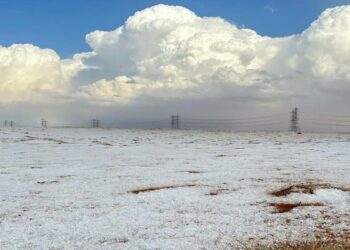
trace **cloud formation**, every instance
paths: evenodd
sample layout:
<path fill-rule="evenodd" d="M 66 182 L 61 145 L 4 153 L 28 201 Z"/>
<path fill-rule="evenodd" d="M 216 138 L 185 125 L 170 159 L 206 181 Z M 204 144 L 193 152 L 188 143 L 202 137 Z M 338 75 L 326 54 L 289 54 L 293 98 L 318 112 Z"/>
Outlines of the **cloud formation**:
<path fill-rule="evenodd" d="M 349 80 L 350 54 L 348 45 L 350 37 L 350 6 L 344 6 L 326 10 L 310 27 L 301 34 L 283 38 L 263 37 L 248 29 L 240 29 L 220 18 L 199 17 L 185 8 L 160 5 L 137 13 L 128 19 L 125 25 L 111 32 L 96 31 L 87 35 L 87 41 L 94 51 L 83 61 L 90 68 L 80 73 L 89 72 L 92 78 L 106 77 L 81 88 L 90 95 L 114 99 L 136 97 L 144 94 L 156 97 L 176 98 L 180 96 L 203 97 L 217 93 L 218 95 L 230 93 L 233 97 L 245 91 L 252 92 L 258 97 L 273 97 L 282 93 L 291 94 L 305 94 L 304 90 L 310 88 L 314 90 L 323 87 L 336 88 L 340 79 Z M 308 86 L 308 81 L 317 81 L 316 85 Z"/>
<path fill-rule="evenodd" d="M 48 49 L 41 49 L 35 46 L 28 44 L 15 44 L 9 47 L 0 47 L 0 102 L 4 103 L 13 102 L 34 102 L 48 98 L 47 94 L 59 94 L 70 90 L 70 79 L 83 66 L 73 60 L 61 60 L 55 51 Z"/>
<path fill-rule="evenodd" d="M 13 45 L 7 48 L 0 46 L 0 102 L 5 103 L 28 102 L 33 103 L 44 100 L 48 102 L 70 101 L 71 102 L 121 106 L 126 107 L 135 103 L 144 103 L 157 101 L 172 102 L 213 99 L 219 102 L 224 99 L 236 100 L 240 102 L 254 102 L 258 105 L 280 105 L 281 99 L 285 102 L 294 98 L 306 98 L 329 91 L 335 94 L 350 93 L 350 14 L 350 6 L 342 6 L 327 10 L 301 34 L 279 38 L 264 37 L 249 29 L 241 29 L 221 18 L 200 17 L 186 8 L 162 5 L 158 5 L 138 12 L 127 20 L 124 25 L 112 31 L 95 31 L 86 35 L 86 42 L 91 46 L 92 52 L 77 54 L 71 59 L 63 60 L 52 50 L 39 48 L 32 45 Z"/>
<path fill-rule="evenodd" d="M 102 88 L 106 98 L 113 97 L 132 97 L 131 89 L 135 90 L 133 95 L 138 96 L 144 94 L 169 98 L 183 96 L 199 97 L 210 95 L 214 92 L 220 93 L 223 87 L 237 88 L 235 87 L 255 85 L 259 88 L 264 88 L 258 85 L 261 74 L 261 70 L 271 57 L 268 50 L 262 49 L 272 39 L 259 36 L 254 31 L 246 29 L 240 29 L 220 18 L 201 18 L 184 8 L 159 5 L 137 13 L 128 19 L 124 26 L 110 32 L 96 31 L 87 35 L 87 41 L 94 51 L 83 62 L 93 69 L 86 69 L 82 74 L 88 72 L 92 78 L 98 78 L 102 75 L 108 78 L 92 85 L 92 89 Z M 120 84 L 121 76 L 125 80 Z M 91 89 L 88 85 L 84 90 Z"/>

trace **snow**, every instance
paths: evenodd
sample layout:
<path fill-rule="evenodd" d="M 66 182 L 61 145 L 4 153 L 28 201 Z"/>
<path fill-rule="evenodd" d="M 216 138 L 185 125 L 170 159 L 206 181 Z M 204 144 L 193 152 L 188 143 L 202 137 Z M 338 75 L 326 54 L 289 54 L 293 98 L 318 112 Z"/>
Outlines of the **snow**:
<path fill-rule="evenodd" d="M 348 207 L 350 203 L 350 195 L 340 190 L 332 189 L 320 189 L 315 191 L 315 193 L 319 200 L 322 202 L 327 204 L 335 209 L 344 210 L 344 211 L 348 210 Z"/>
<path fill-rule="evenodd" d="M 211 131 L 122 130 L 114 129 L 53 129 L 17 128 L 0 130 L 0 249 L 214 249 L 241 248 L 258 243 L 270 245 L 277 242 L 311 240 L 326 227 L 337 234 L 350 229 L 350 163 L 350 134 L 308 134 L 298 135 L 287 133 L 242 133 Z M 311 183 L 316 186 L 312 193 L 298 191 L 280 197 L 272 196 L 271 192 L 292 186 Z M 277 213 L 271 203 L 319 203 L 323 205 L 297 207 L 286 213 Z M 148 192 L 132 193 L 132 189 L 159 188 Z"/>

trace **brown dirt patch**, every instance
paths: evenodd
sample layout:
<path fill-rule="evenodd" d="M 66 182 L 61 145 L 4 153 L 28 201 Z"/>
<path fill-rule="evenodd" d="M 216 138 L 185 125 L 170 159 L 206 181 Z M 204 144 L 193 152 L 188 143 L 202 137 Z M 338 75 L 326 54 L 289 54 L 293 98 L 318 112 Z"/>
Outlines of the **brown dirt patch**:
<path fill-rule="evenodd" d="M 98 145 L 108 146 L 112 146 L 112 144 L 107 142 L 103 142 L 95 140 L 93 141 L 92 142 Z"/>
<path fill-rule="evenodd" d="M 53 181 L 37 181 L 37 184 L 43 185 L 46 184 L 52 184 L 59 183 L 59 182 L 55 180 Z"/>
<path fill-rule="evenodd" d="M 304 184 L 300 184 L 292 185 L 282 189 L 268 193 L 271 195 L 277 197 L 282 197 L 287 196 L 290 194 L 295 193 L 314 194 L 314 191 L 318 189 L 335 189 L 340 190 L 345 192 L 349 192 L 350 188 L 338 187 L 328 184 L 320 183 L 322 184 L 314 183 L 308 183 Z"/>
<path fill-rule="evenodd" d="M 191 171 L 186 171 L 187 173 L 194 174 L 199 174 L 202 172 L 198 171 L 190 170 Z"/>
<path fill-rule="evenodd" d="M 217 189 L 219 190 L 214 190 L 209 192 L 207 195 L 211 196 L 215 196 L 225 191 L 229 191 L 229 189 Z"/>
<path fill-rule="evenodd" d="M 350 231 L 348 230 L 336 233 L 329 228 L 325 228 L 320 232 L 315 234 L 316 240 L 311 240 L 307 242 L 300 241 L 298 242 L 277 242 L 271 245 L 263 245 L 257 244 L 252 247 L 246 248 L 249 249 L 266 250 L 270 249 L 275 250 L 350 250 Z"/>
<path fill-rule="evenodd" d="M 227 155 L 221 154 L 216 156 L 218 158 L 227 157 Z"/>
<path fill-rule="evenodd" d="M 349 250 L 350 248 L 350 242 L 346 243 L 335 243 L 331 241 L 332 242 L 326 242 L 306 243 L 284 243 L 271 247 L 258 247 L 255 249 L 264 250 L 270 249 L 275 250 Z"/>
<path fill-rule="evenodd" d="M 156 191 L 164 189 L 171 189 L 180 188 L 189 187 L 193 187 L 198 186 L 195 184 L 189 184 L 185 185 L 172 185 L 168 186 L 152 187 L 136 189 L 129 191 L 130 193 L 137 194 L 141 193 L 150 192 Z"/>
<path fill-rule="evenodd" d="M 319 203 L 269 203 L 269 205 L 275 208 L 275 213 L 285 213 L 290 211 L 295 208 L 300 207 L 308 207 L 323 206 L 323 204 Z"/>

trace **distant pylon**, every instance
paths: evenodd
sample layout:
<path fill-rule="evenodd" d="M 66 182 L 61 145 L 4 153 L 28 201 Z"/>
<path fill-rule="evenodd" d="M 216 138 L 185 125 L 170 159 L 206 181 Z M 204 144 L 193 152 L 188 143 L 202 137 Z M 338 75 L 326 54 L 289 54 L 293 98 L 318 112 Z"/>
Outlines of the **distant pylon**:
<path fill-rule="evenodd" d="M 100 128 L 100 120 L 93 119 L 92 122 L 92 128 Z"/>
<path fill-rule="evenodd" d="M 180 129 L 180 116 L 178 115 L 172 115 L 171 118 L 171 128 L 174 129 Z"/>
<path fill-rule="evenodd" d="M 6 119 L 4 122 L 4 127 L 7 127 L 8 125 L 8 121 Z"/>
<path fill-rule="evenodd" d="M 41 119 L 41 127 L 43 128 L 47 128 L 47 120 L 43 119 Z"/>
<path fill-rule="evenodd" d="M 15 126 L 15 122 L 14 121 L 10 121 L 10 127 L 14 127 Z"/>
<path fill-rule="evenodd" d="M 298 133 L 299 131 L 300 133 L 299 119 L 299 115 L 298 111 L 299 112 L 298 108 L 294 108 L 291 113 L 290 127 L 290 131 Z"/>

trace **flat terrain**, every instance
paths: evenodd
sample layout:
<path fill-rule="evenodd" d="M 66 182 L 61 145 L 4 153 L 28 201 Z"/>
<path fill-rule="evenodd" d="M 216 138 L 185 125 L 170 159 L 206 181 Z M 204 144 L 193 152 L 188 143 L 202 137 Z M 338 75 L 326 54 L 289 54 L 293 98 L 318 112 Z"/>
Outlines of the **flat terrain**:
<path fill-rule="evenodd" d="M 0 129 L 0 249 L 253 249 L 264 249 L 268 248 L 293 249 L 309 243 L 318 249 L 322 245 L 335 247 L 323 249 L 350 249 L 350 134 L 308 134 L 298 135 L 286 133 L 250 133 L 183 131 L 83 129 Z"/>

